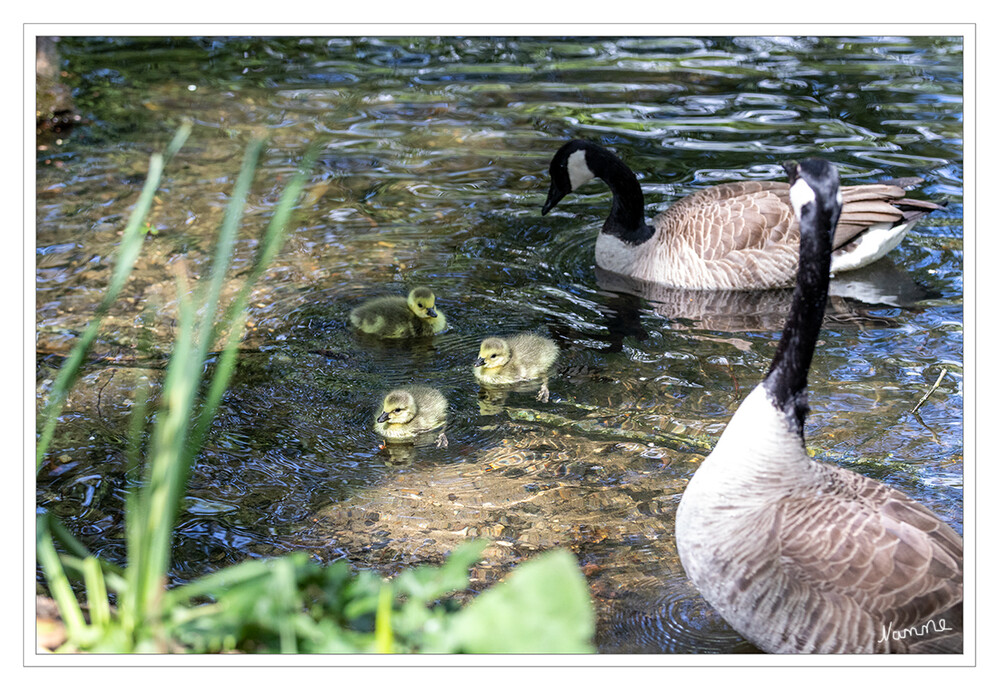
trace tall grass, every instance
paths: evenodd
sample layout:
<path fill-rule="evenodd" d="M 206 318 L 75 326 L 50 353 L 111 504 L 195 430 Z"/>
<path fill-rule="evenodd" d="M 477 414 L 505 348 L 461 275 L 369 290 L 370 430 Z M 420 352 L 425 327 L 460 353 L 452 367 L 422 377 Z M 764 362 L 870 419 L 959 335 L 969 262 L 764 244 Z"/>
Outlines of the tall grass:
<path fill-rule="evenodd" d="M 508 582 L 492 589 L 458 612 L 445 597 L 468 586 L 467 570 L 478 559 L 484 544 L 472 542 L 457 549 L 442 567 L 418 567 L 389 582 L 368 571 L 353 573 L 343 561 L 324 568 L 302 553 L 265 561 L 248 560 L 172 590 L 167 588 L 174 528 L 189 475 L 232 374 L 251 290 L 283 243 L 284 232 L 319 149 L 313 146 L 281 195 L 261 242 L 251 272 L 223 313 L 220 300 L 240 222 L 264 140 L 250 141 L 221 225 L 208 278 L 192 286 L 181 261 L 176 274 L 178 309 L 176 337 L 150 424 L 148 392 L 140 388 L 132 411 L 127 452 L 129 470 L 143 469 L 139 488 L 128 492 L 125 505 L 127 565 L 123 568 L 94 557 L 62 524 L 44 512 L 37 515 L 36 550 L 49 590 L 59 607 L 69 638 L 60 651 L 124 652 L 211 651 L 321 652 L 466 651 L 589 651 L 593 625 L 587 587 L 569 554 L 553 553 L 517 568 Z M 143 241 L 142 224 L 167 162 L 178 152 L 191 131 L 184 125 L 162 154 L 153 154 L 148 178 L 125 230 L 105 298 L 57 376 L 41 418 L 35 472 L 48 451 L 63 406 L 103 320 L 130 275 Z M 72 588 L 71 577 L 84 583 L 86 615 Z M 210 354 L 209 347 L 221 341 L 221 351 Z M 214 353 L 214 367 L 205 368 L 210 355 Z"/>
<path fill-rule="evenodd" d="M 256 137 L 249 143 L 222 222 L 206 285 L 190 286 L 181 262 L 176 278 L 179 317 L 176 337 L 162 386 L 145 461 L 145 475 L 140 489 L 126 498 L 126 540 L 129 563 L 124 570 L 87 555 L 85 548 L 46 513 L 38 515 L 37 534 L 38 557 L 71 635 L 88 646 L 99 645 L 98 632 L 116 638 L 113 644 L 140 647 L 157 636 L 170 557 L 173 531 L 189 472 L 233 371 L 237 346 L 243 334 L 246 304 L 252 287 L 281 245 L 291 212 L 298 200 L 319 149 L 313 148 L 281 195 L 261 243 L 254 267 L 224 315 L 220 318 L 220 296 L 229 270 L 235 241 L 264 140 Z M 151 155 L 147 180 L 126 226 L 114 263 L 109 287 L 94 316 L 59 371 L 42 414 L 36 454 L 36 470 L 40 468 L 54 434 L 61 411 L 107 313 L 118 298 L 131 273 L 144 241 L 144 222 L 168 161 L 180 150 L 192 130 L 189 123 L 180 128 L 164 152 Z M 143 390 L 133 412 L 130 434 L 130 463 L 136 463 L 146 430 L 146 395 Z M 92 620 L 88 627 L 68 583 L 62 564 L 84 576 Z M 224 332 L 225 342 L 210 375 L 204 372 L 210 346 Z M 118 595 L 117 630 L 108 625 L 107 586 Z M 72 555 L 59 560 L 51 540 L 56 536 Z"/>

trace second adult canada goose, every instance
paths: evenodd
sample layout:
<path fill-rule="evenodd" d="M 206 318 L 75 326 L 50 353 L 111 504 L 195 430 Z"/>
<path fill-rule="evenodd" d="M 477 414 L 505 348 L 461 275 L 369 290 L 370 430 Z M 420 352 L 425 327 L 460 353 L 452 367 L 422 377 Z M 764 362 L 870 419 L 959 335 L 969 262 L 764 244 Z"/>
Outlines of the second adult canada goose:
<path fill-rule="evenodd" d="M 538 379 L 543 379 L 537 400 L 547 401 L 549 397 L 547 382 L 547 373 L 558 357 L 558 346 L 548 338 L 530 333 L 524 333 L 504 338 L 496 337 L 487 338 L 481 342 L 479 354 L 473 366 L 473 374 L 481 383 L 502 385 Z"/>
<path fill-rule="evenodd" d="M 786 325 L 768 374 L 740 405 L 714 448 L 686 487 L 676 515 L 676 539 L 683 568 L 701 594 L 731 626 L 761 649 L 773 653 L 961 652 L 963 642 L 963 546 L 955 531 L 923 505 L 887 485 L 837 466 L 813 461 L 804 450 L 803 425 L 807 410 L 807 376 L 822 321 L 827 296 L 832 233 L 841 205 L 836 170 L 826 161 L 811 159 L 789 168 L 791 196 L 802 225 L 799 271 Z"/>
<path fill-rule="evenodd" d="M 789 184 L 777 181 L 744 181 L 708 187 L 682 199 L 646 223 L 643 192 L 635 175 L 622 160 L 602 146 L 583 140 L 571 140 L 559 149 L 550 163 L 551 184 L 542 214 L 547 214 L 565 196 L 596 176 L 606 182 L 614 195 L 611 210 L 596 241 L 596 264 L 609 271 L 675 287 L 702 289 L 755 290 L 792 285 L 798 258 L 798 228 L 789 197 Z M 833 239 L 832 272 L 848 271 L 874 262 L 894 248 L 922 215 L 942 207 L 935 203 L 905 198 L 905 191 L 895 184 L 871 184 L 843 188 L 843 210 Z"/>
<path fill-rule="evenodd" d="M 350 315 L 350 322 L 362 332 L 385 338 L 401 338 L 432 335 L 441 332 L 446 326 L 446 317 L 436 306 L 434 293 L 426 287 L 416 287 L 411 290 L 406 298 L 398 296 L 390 296 L 375 298 L 366 302 L 353 310 Z"/>
<path fill-rule="evenodd" d="M 447 401 L 444 395 L 437 390 L 426 386 L 411 386 L 390 391 L 383 399 L 380 413 L 375 419 L 375 431 L 390 441 L 411 441 L 422 435 L 442 427 L 446 423 L 447 409 Z M 447 440 L 442 430 L 436 440 L 438 447 L 447 446 Z"/>

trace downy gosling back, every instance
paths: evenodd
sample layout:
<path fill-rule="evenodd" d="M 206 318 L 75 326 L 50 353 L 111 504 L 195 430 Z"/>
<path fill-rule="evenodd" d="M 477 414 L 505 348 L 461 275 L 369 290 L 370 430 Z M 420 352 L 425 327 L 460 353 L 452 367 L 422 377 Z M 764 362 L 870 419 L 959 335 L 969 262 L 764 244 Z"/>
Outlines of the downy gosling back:
<path fill-rule="evenodd" d="M 433 335 L 444 330 L 447 322 L 444 313 L 436 308 L 434 292 L 425 287 L 416 287 L 411 290 L 406 298 L 399 296 L 389 296 L 372 299 L 356 308 L 350 313 L 350 321 L 354 327 L 362 332 L 383 338 L 402 338 Z"/>
<path fill-rule="evenodd" d="M 412 386 L 393 390 L 386 394 L 382 402 L 381 409 L 375 421 L 375 431 L 390 442 L 413 441 L 422 435 L 444 426 L 447 415 L 447 398 L 437 390 L 426 386 Z M 447 446 L 447 440 L 443 429 L 436 439 L 437 447 Z"/>
<path fill-rule="evenodd" d="M 547 382 L 547 373 L 556 360 L 559 352 L 556 344 L 549 339 L 535 334 L 524 333 L 504 338 L 493 336 L 482 341 L 478 357 L 474 363 L 473 372 L 477 380 L 484 384 L 502 385 L 538 379 L 543 379 L 537 399 L 546 402 L 549 397 Z"/>

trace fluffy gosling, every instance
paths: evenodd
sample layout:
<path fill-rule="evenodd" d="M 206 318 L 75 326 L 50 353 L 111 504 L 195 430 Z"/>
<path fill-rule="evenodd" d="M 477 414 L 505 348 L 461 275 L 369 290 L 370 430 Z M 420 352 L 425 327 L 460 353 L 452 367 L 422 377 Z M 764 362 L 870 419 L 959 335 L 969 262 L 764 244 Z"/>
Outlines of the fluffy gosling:
<path fill-rule="evenodd" d="M 547 373 L 558 357 L 558 347 L 552 340 L 534 334 L 524 333 L 505 338 L 491 337 L 482 341 L 478 357 L 475 361 L 473 371 L 477 380 L 484 384 L 501 385 L 542 378 L 542 385 L 537 397 L 539 401 L 548 402 L 549 392 L 547 384 Z"/>
<path fill-rule="evenodd" d="M 375 421 L 375 431 L 390 442 L 414 441 L 418 436 L 443 426 L 446 422 L 447 410 L 447 401 L 444 395 L 435 389 L 423 386 L 413 386 L 390 391 L 384 398 L 380 412 Z M 437 447 L 447 447 L 447 439 L 442 429 L 436 440 Z"/>
<path fill-rule="evenodd" d="M 435 307 L 435 297 L 432 291 L 425 287 L 416 287 L 409 292 L 408 297 L 394 296 L 375 298 L 354 309 L 350 315 L 350 321 L 354 327 L 362 332 L 384 338 L 402 338 L 433 335 L 442 331 L 446 326 L 446 319 L 444 313 Z"/>

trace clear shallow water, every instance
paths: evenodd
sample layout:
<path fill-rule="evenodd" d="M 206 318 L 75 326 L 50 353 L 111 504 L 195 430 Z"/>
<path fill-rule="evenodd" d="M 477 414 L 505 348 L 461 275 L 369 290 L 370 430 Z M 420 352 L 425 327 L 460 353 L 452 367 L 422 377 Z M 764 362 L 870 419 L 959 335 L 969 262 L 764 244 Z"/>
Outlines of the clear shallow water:
<path fill-rule="evenodd" d="M 195 119 L 195 134 L 168 171 L 141 262 L 97 349 L 108 358 L 91 364 L 38 481 L 38 498 L 100 554 L 121 562 L 126 414 L 136 385 L 160 374 L 161 361 L 135 355 L 143 331 L 165 352 L 176 298 L 169 267 L 182 257 L 194 273 L 203 270 L 249 133 L 265 128 L 271 135 L 237 253 L 237 269 L 245 268 L 279 191 L 309 142 L 324 138 L 324 154 L 285 248 L 255 295 L 241 366 L 192 479 L 178 532 L 174 576 L 178 582 L 243 559 L 307 548 L 323 559 L 343 558 L 388 572 L 438 558 L 461 539 L 478 536 L 494 540 L 475 579 L 484 585 L 539 549 L 565 545 L 577 553 L 599 612 L 598 645 L 603 652 L 739 652 L 752 650 L 705 606 L 683 577 L 672 538 L 673 514 L 684 484 L 739 403 L 770 363 L 786 307 L 786 292 L 739 298 L 647 290 L 593 270 L 593 241 L 611 202 L 607 189 L 595 182 L 542 219 L 549 158 L 567 137 L 591 138 L 614 148 L 641 177 L 650 215 L 702 186 L 746 178 L 783 179 L 782 160 L 816 153 L 836 161 L 846 184 L 917 175 L 927 180 L 916 195 L 950 202 L 873 270 L 837 281 L 810 380 L 812 412 L 805 431 L 821 456 L 890 483 L 929 505 L 963 531 L 962 47 L 959 38 L 583 38 L 579 39 L 72 39 L 61 46 L 78 104 L 90 121 L 61 141 L 40 141 L 36 187 L 39 393 L 102 295 L 119 232 L 142 183 L 149 152 L 162 146 L 182 116 Z M 548 333 L 563 350 L 548 405 L 518 391 L 503 401 L 481 400 L 470 370 L 481 337 L 522 330 Z M 388 345 L 360 338 L 344 326 L 350 309 L 371 295 L 403 292 L 416 283 L 431 285 L 452 326 L 432 341 Z M 433 384 L 449 397 L 448 448 L 419 447 L 408 453 L 382 449 L 370 426 L 380 392 L 408 382 Z M 910 412 L 942 368 L 948 373 L 916 415 Z"/>

